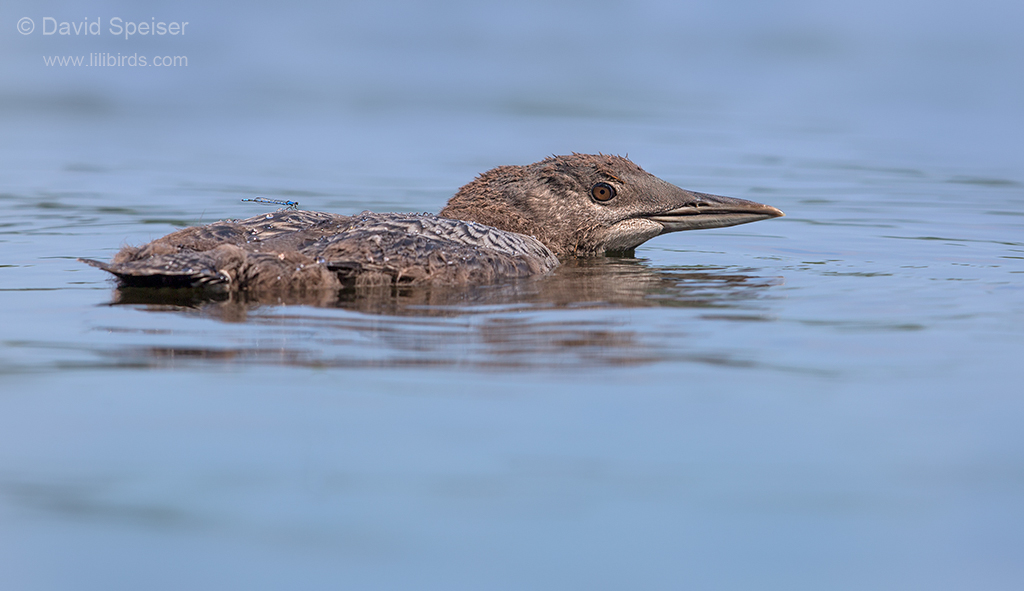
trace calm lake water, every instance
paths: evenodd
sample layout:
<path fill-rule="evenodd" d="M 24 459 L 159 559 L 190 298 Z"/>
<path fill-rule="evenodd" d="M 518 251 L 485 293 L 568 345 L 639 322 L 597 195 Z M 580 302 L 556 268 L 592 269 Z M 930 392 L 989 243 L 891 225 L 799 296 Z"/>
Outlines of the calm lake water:
<path fill-rule="evenodd" d="M 602 3 L 301 5 L 158 3 L 142 11 L 120 3 L 13 2 L 0 7 L 0 534 L 0 587 L 7 589 L 1019 589 L 1024 579 L 1024 162 L 1024 10 L 1017 2 L 864 2 L 860 3 Z M 766 202 L 788 216 L 745 226 L 656 237 L 629 257 L 570 261 L 547 277 L 514 283 L 299 304 L 159 300 L 144 292 L 117 292 L 109 277 L 75 258 L 109 259 L 123 244 L 140 244 L 187 225 L 262 212 L 243 197 L 289 198 L 314 211 L 437 211 L 458 187 L 486 169 L 573 151 L 627 154 L 645 169 L 684 188 Z M 187 67 L 46 66 L 44 57 L 99 54 L 187 56 Z M 121 38 L 108 31 L 113 20 L 188 22 L 185 36 Z M 103 23 L 101 36 L 43 35 L 44 20 Z M 20 35 L 22 17 L 33 18 L 34 32 Z"/>

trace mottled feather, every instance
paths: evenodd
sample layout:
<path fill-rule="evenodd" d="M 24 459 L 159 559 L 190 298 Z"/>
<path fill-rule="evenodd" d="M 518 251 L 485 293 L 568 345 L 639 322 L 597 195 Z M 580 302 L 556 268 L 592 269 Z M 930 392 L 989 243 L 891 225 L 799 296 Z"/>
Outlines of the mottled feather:
<path fill-rule="evenodd" d="M 219 285 L 236 289 L 339 288 L 348 285 L 363 285 L 483 282 L 542 274 L 556 267 L 559 260 L 542 244 L 531 237 L 505 232 L 477 223 L 441 218 L 427 214 L 363 213 L 352 217 L 318 212 L 283 210 L 237 221 L 229 220 L 178 231 L 138 248 L 126 247 L 109 263 L 86 259 L 82 261 L 114 274 L 124 285 L 186 287 Z"/>

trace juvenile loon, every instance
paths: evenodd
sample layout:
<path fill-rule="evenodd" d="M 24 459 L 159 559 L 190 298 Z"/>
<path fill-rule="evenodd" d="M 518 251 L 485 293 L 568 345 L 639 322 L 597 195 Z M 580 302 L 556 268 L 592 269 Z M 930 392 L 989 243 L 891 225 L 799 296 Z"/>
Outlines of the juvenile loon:
<path fill-rule="evenodd" d="M 176 231 L 141 247 L 124 247 L 109 264 L 89 259 L 79 260 L 114 274 L 123 286 L 210 286 L 241 290 L 300 290 L 378 285 L 475 283 L 547 273 L 559 264 L 558 258 L 628 252 L 655 236 L 675 231 L 723 227 L 783 216 L 781 210 L 755 202 L 683 190 L 646 172 L 626 158 L 608 155 L 573 154 L 553 157 L 525 166 L 501 166 L 483 173 L 456 193 L 438 215 L 364 212 L 354 216 L 286 209 L 241 220 L 226 220 Z"/>

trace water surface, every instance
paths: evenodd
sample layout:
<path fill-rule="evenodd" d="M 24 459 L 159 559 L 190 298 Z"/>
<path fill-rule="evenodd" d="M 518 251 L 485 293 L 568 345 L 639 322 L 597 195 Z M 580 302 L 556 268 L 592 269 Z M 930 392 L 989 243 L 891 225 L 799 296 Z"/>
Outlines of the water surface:
<path fill-rule="evenodd" d="M 999 3 L 921 5 L 908 1 L 846 8 L 804 3 L 729 3 L 702 8 L 664 5 L 447 5 L 445 15 L 413 4 L 312 7 L 157 5 L 150 17 L 192 21 L 196 36 L 174 40 L 61 39 L 16 33 L 18 18 L 81 13 L 60 3 L 0 7 L 0 206 L 0 580 L 5 588 L 543 588 L 1016 589 L 1024 576 L 1024 455 L 1019 360 L 1024 350 L 1024 202 L 1020 8 Z M 76 257 L 108 259 L 124 244 L 140 244 L 186 225 L 260 213 L 251 196 L 298 200 L 303 208 L 331 211 L 437 211 L 458 187 L 486 169 L 572 151 L 627 154 L 648 171 L 685 188 L 770 203 L 788 217 L 724 229 L 654 238 L 631 257 L 570 261 L 545 278 L 494 285 L 349 295 L 339 300 L 292 302 L 199 299 L 122 290 Z M 41 65 L 43 53 L 129 51 L 188 53 L 190 66 L 167 71 L 56 69 Z M 95 3 L 96 17 L 129 16 L 118 4 Z"/>

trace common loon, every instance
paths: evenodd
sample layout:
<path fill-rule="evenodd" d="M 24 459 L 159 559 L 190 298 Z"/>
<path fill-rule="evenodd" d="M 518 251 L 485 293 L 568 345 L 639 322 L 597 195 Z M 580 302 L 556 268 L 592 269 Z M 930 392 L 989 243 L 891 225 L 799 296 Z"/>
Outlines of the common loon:
<path fill-rule="evenodd" d="M 755 202 L 683 190 L 650 174 L 623 156 L 576 154 L 551 157 L 527 166 L 500 166 L 482 174 L 457 192 L 438 215 L 365 212 L 352 216 L 291 209 L 284 209 L 242 220 L 226 220 L 176 231 L 141 247 L 124 247 L 109 264 L 85 258 L 80 261 L 114 274 L 123 286 L 186 287 L 211 286 L 232 290 L 297 290 L 402 284 L 443 284 L 476 283 L 542 274 L 558 266 L 559 258 L 628 252 L 655 236 L 676 231 L 731 226 L 785 215 L 779 209 Z"/>

